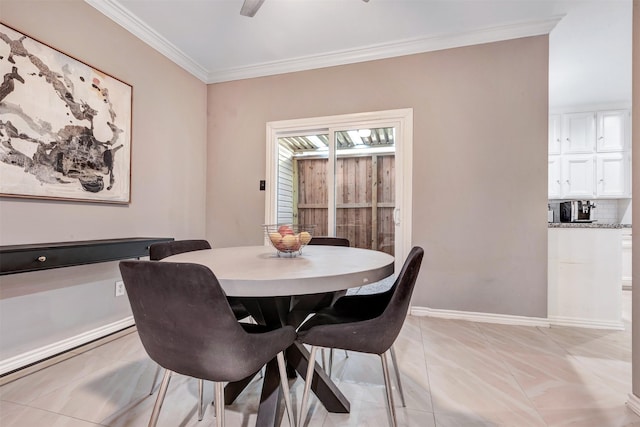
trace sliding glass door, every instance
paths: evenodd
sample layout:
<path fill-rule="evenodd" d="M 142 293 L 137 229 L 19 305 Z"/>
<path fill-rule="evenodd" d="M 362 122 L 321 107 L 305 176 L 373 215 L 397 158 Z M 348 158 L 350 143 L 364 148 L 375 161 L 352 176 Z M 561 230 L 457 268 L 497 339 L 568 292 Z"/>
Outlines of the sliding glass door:
<path fill-rule="evenodd" d="M 393 219 L 393 214 L 395 207 L 395 129 L 391 127 L 385 128 L 364 128 L 338 131 L 334 133 L 336 147 L 335 180 L 335 231 L 337 236 L 348 238 L 354 247 L 378 250 L 394 255 L 395 237 L 395 225 Z"/>
<path fill-rule="evenodd" d="M 353 247 L 380 250 L 395 255 L 395 127 L 328 129 L 313 133 L 303 132 L 278 136 L 278 167 L 277 214 L 278 222 L 288 222 L 316 225 L 316 235 L 346 237 Z"/>
<path fill-rule="evenodd" d="M 405 109 L 273 122 L 267 123 L 267 145 L 265 223 L 291 223 L 316 225 L 315 236 L 346 237 L 354 247 L 383 251 L 396 256 L 396 270 L 400 267 L 411 247 L 411 185 L 412 109 Z"/>

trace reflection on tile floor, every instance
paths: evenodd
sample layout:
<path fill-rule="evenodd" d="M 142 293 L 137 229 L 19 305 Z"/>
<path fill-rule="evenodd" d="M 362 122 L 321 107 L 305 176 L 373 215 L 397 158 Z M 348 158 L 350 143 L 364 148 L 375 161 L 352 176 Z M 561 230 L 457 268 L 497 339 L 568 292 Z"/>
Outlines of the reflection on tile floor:
<path fill-rule="evenodd" d="M 406 398 L 406 408 L 396 407 L 400 426 L 438 427 L 505 426 L 556 426 L 605 427 L 640 426 L 640 418 L 624 405 L 631 388 L 631 348 L 630 317 L 625 317 L 627 331 L 609 331 L 563 327 L 543 328 L 501 325 L 421 317 L 409 317 L 395 346 Z M 87 427 L 91 426 L 128 427 L 147 425 L 155 397 L 148 394 L 156 366 L 146 355 L 136 333 L 132 332 L 118 339 L 94 348 L 0 387 L 0 424 L 4 427 Z M 383 380 L 378 357 L 338 351 L 335 356 L 333 379 L 351 403 L 351 414 L 330 414 L 312 396 L 308 427 L 351 426 L 387 426 Z M 208 404 L 203 422 L 197 422 L 197 381 L 176 374 L 171 382 L 158 425 L 191 427 L 215 425 L 214 408 Z M 254 426 L 261 381 L 256 379 L 225 412 L 227 426 Z M 303 382 L 299 379 L 291 383 L 294 405 L 299 406 Z M 211 402 L 213 393 L 211 384 L 206 384 L 205 401 Z M 285 415 L 281 425 L 290 426 Z M 630 292 L 625 290 L 625 298 L 630 298 Z"/>

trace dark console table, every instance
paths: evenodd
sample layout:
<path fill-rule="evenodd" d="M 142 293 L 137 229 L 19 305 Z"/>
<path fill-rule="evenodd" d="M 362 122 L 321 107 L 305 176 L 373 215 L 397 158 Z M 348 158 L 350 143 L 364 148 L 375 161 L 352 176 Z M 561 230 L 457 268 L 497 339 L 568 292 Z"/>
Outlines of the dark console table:
<path fill-rule="evenodd" d="M 82 265 L 134 258 L 145 257 L 149 255 L 149 246 L 154 243 L 172 241 L 174 238 L 157 238 L 142 237 L 138 238 L 127 238 L 83 241 L 51 243 L 19 245 L 0 246 L 0 275 L 4 275 L 18 273 Z"/>

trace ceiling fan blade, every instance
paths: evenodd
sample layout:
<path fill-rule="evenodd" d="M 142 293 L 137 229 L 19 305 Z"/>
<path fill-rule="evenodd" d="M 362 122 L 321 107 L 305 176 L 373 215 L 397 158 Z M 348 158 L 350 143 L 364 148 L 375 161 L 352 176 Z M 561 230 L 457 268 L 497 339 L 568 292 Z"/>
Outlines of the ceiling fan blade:
<path fill-rule="evenodd" d="M 240 12 L 241 15 L 249 17 L 253 17 L 261 6 L 265 0 L 244 0 L 244 2 Z"/>

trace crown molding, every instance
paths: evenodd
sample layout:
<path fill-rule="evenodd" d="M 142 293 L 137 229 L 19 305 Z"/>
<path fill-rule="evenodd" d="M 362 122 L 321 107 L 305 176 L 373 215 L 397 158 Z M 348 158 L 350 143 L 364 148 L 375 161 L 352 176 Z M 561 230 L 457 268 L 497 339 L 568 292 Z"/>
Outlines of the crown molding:
<path fill-rule="evenodd" d="M 388 43 L 377 44 L 355 49 L 342 50 L 316 55 L 312 55 L 284 60 L 216 70 L 209 70 L 192 59 L 130 12 L 116 0 L 84 0 L 90 5 L 199 79 L 208 84 L 308 70 L 415 54 L 446 49 L 541 35 L 548 34 L 565 15 L 559 15 L 543 20 L 514 22 L 510 24 L 460 33 L 439 35 L 428 37 L 407 39 Z"/>
<path fill-rule="evenodd" d="M 409 39 L 359 48 L 337 51 L 325 54 L 305 56 L 288 60 L 270 62 L 242 67 L 224 69 L 212 71 L 207 79 L 207 83 L 214 83 L 266 76 L 314 69 L 382 59 L 446 49 L 548 34 L 565 15 L 559 15 L 545 20 L 519 22 L 501 26 L 454 34 L 444 34 L 430 37 Z"/>
<path fill-rule="evenodd" d="M 174 45 L 134 15 L 127 9 L 122 6 L 117 0 L 85 0 L 86 3 L 90 5 L 113 21 L 118 24 L 182 68 L 202 81 L 207 83 L 209 71 L 184 53 Z"/>

